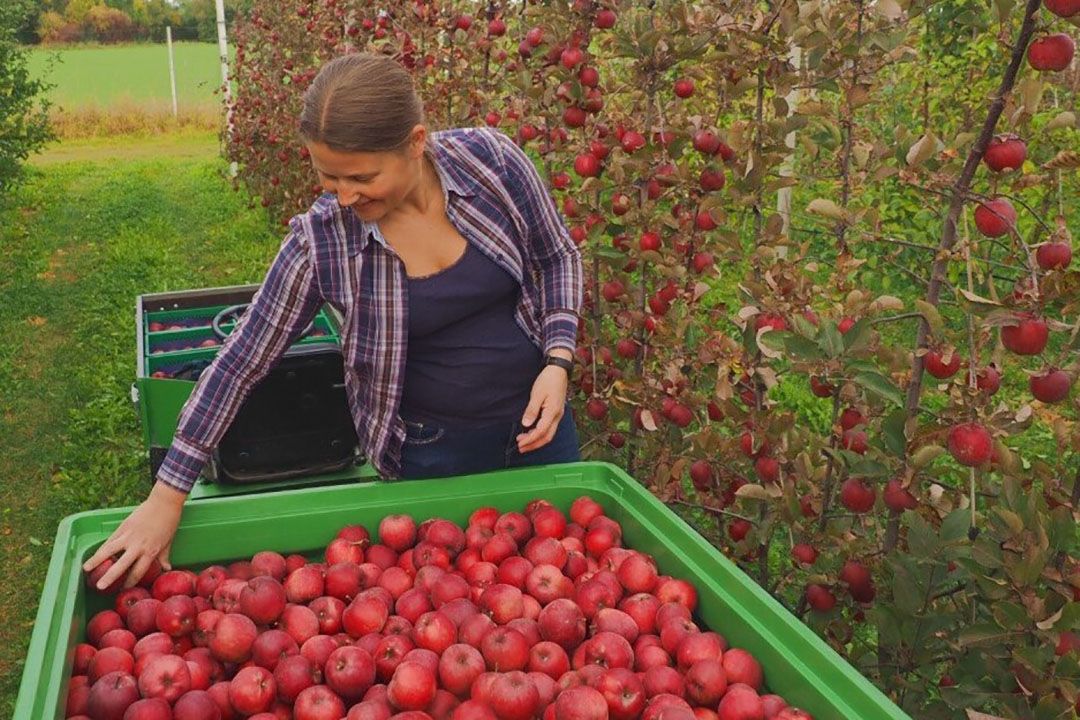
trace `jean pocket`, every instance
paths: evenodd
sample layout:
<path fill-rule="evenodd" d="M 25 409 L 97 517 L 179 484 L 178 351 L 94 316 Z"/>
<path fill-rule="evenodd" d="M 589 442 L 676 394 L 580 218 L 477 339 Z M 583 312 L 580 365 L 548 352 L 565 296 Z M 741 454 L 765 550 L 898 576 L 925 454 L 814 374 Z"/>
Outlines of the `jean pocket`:
<path fill-rule="evenodd" d="M 417 445 L 427 445 L 435 442 L 445 435 L 445 428 L 431 423 L 421 423 L 405 420 L 405 435 L 404 444 L 416 446 Z"/>

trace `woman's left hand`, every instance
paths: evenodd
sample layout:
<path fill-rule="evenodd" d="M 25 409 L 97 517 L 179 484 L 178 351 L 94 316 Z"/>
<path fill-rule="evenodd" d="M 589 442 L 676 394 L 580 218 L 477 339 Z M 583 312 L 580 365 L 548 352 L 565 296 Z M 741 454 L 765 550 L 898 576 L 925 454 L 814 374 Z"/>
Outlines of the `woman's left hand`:
<path fill-rule="evenodd" d="M 535 427 L 517 436 L 519 453 L 526 453 L 544 446 L 553 439 L 565 410 L 569 380 L 566 370 L 557 366 L 549 365 L 542 370 L 535 381 L 531 391 L 530 400 L 522 418 L 522 424 L 527 428 L 536 422 Z"/>

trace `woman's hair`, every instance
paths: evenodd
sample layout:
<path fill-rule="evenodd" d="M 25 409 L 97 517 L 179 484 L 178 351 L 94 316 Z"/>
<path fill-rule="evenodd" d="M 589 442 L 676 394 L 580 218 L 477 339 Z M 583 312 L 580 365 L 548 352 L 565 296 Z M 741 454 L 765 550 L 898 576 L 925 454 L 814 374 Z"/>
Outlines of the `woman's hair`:
<path fill-rule="evenodd" d="M 423 105 L 415 91 L 410 74 L 398 61 L 387 55 L 365 52 L 356 52 L 339 57 L 325 64 L 304 93 L 299 132 L 303 142 L 319 142 L 339 152 L 375 152 L 399 150 L 405 145 L 414 126 L 424 121 Z"/>

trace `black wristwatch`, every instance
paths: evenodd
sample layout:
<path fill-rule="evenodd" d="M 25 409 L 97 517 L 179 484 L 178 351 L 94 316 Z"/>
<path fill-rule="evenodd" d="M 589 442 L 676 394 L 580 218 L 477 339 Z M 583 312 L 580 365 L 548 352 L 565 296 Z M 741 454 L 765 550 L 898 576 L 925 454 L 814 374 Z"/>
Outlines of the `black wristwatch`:
<path fill-rule="evenodd" d="M 554 365 L 563 368 L 568 374 L 572 374 L 574 365 L 573 361 L 560 357 L 552 355 L 547 355 L 544 362 L 545 366 Z"/>

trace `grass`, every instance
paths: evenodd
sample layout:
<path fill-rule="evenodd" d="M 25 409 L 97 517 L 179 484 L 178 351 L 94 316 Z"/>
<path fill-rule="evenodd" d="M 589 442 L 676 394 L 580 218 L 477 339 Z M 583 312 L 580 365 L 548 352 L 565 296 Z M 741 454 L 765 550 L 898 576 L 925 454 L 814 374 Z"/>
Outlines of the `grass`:
<path fill-rule="evenodd" d="M 157 101 L 171 104 L 171 96 L 168 55 L 165 44 L 130 44 L 124 45 L 59 47 L 36 47 L 31 50 L 29 67 L 35 77 L 42 77 L 56 86 L 49 93 L 50 99 L 66 108 L 91 106 L 110 107 L 122 102 L 144 103 Z M 217 45 L 209 43 L 183 42 L 173 44 L 178 103 L 180 107 L 195 105 L 216 105 L 218 101 L 214 93 L 221 83 L 220 66 Z"/>
<path fill-rule="evenodd" d="M 231 190 L 213 142 L 204 141 L 200 152 L 184 141 L 160 142 L 149 151 L 100 140 L 42 156 L 30 170 L 27 185 L 0 199 L 0 332 L 5 340 L 0 348 L 0 478 L 0 567 L 4 568 L 6 590 L 0 598 L 0 716 L 10 718 L 57 524 L 64 516 L 77 511 L 138 503 L 148 489 L 143 446 L 128 390 L 134 376 L 134 299 L 140 293 L 259 281 L 281 241 L 268 230 L 262 210 L 247 209 L 247 199 Z"/>
<path fill-rule="evenodd" d="M 30 50 L 30 73 L 53 84 L 47 95 L 54 105 L 50 113 L 51 124 L 58 137 L 65 139 L 137 133 L 143 134 L 182 131 L 216 131 L 222 123 L 220 84 L 220 64 L 216 43 L 174 42 L 174 56 L 178 115 L 173 117 L 168 55 L 165 44 L 87 45 L 54 48 L 36 47 Z"/>

